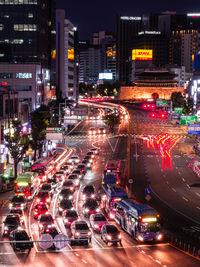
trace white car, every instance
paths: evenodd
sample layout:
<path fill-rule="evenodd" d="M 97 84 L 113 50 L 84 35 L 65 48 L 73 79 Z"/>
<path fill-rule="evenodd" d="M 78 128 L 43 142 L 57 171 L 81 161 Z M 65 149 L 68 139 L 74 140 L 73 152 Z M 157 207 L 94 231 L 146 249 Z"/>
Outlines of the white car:
<path fill-rule="evenodd" d="M 71 156 L 71 158 L 69 160 L 70 164 L 72 161 L 72 163 L 77 164 L 81 161 L 80 160 L 78 156 L 74 155 L 75 156 Z"/>
<path fill-rule="evenodd" d="M 90 151 L 97 155 L 99 154 L 99 152 L 97 148 L 90 148 Z"/>
<path fill-rule="evenodd" d="M 97 214 L 92 214 L 90 217 L 89 222 L 90 220 L 90 224 L 93 230 L 97 232 L 100 232 L 103 225 L 108 224 L 108 222 L 105 216 L 101 213 L 95 213 Z"/>
<path fill-rule="evenodd" d="M 74 221 L 71 225 L 71 230 L 72 238 L 75 242 L 76 239 L 78 241 L 83 240 L 88 244 L 90 241 L 91 243 L 91 234 L 92 234 L 86 222 L 84 221 Z"/>

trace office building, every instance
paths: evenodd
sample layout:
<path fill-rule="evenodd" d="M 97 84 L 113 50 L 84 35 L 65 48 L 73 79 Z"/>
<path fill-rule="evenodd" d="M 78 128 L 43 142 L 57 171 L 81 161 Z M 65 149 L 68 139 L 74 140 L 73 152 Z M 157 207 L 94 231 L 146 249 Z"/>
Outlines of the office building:
<path fill-rule="evenodd" d="M 56 93 L 58 97 L 73 99 L 77 99 L 77 70 L 76 66 L 77 60 L 75 48 L 75 36 L 77 29 L 69 20 L 65 18 L 65 10 L 56 10 L 56 33 L 57 31 L 56 40 L 56 52 L 57 50 L 56 59 L 56 75 L 57 91 Z"/>

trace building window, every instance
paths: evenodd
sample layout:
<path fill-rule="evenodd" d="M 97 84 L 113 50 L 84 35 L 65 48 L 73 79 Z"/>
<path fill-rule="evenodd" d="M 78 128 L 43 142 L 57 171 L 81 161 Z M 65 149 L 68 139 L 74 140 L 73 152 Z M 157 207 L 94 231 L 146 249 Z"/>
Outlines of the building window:
<path fill-rule="evenodd" d="M 14 31 L 37 31 L 37 25 L 35 24 L 14 24 Z"/>
<path fill-rule="evenodd" d="M 32 77 L 32 73 L 16 73 L 16 79 L 31 79 Z"/>
<path fill-rule="evenodd" d="M 34 18 L 33 13 L 28 13 L 28 18 L 33 18 L 33 16 Z"/>
<path fill-rule="evenodd" d="M 0 73 L 0 79 L 12 79 L 13 77 L 13 73 Z"/>
<path fill-rule="evenodd" d="M 4 27 L 4 25 L 2 24 L 0 24 L 0 31 L 3 31 Z"/>
<path fill-rule="evenodd" d="M 4 5 L 4 4 L 8 5 L 12 5 L 27 4 L 33 4 L 37 5 L 37 0 L 0 0 L 0 5 Z"/>
<path fill-rule="evenodd" d="M 16 88 L 17 91 L 32 91 L 32 86 L 26 85 L 17 85 Z"/>

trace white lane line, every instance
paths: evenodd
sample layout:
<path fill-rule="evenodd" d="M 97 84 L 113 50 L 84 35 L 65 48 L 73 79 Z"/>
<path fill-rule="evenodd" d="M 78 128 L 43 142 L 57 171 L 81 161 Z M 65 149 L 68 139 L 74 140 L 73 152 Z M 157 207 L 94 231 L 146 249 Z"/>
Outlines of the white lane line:
<path fill-rule="evenodd" d="M 182 176 L 182 181 L 185 182 L 185 180 Z"/>
<path fill-rule="evenodd" d="M 74 254 L 78 257 L 81 256 L 77 253 Z"/>
<path fill-rule="evenodd" d="M 190 190 L 190 185 L 188 184 L 187 185 L 187 186 Z"/>
<path fill-rule="evenodd" d="M 179 170 L 178 174 L 181 175 L 181 172 Z"/>
<path fill-rule="evenodd" d="M 197 192 L 195 192 L 196 195 L 200 197 L 200 194 Z"/>
<path fill-rule="evenodd" d="M 183 199 L 188 202 L 189 200 L 183 196 L 182 199 Z"/>
<path fill-rule="evenodd" d="M 175 192 L 176 192 L 176 189 L 174 188 L 171 189 Z"/>
<path fill-rule="evenodd" d="M 87 264 L 87 261 L 83 259 L 81 259 L 82 262 L 86 264 Z"/>
<path fill-rule="evenodd" d="M 199 210 L 200 210 L 200 207 L 199 206 L 195 207 Z"/>
<path fill-rule="evenodd" d="M 31 212 L 34 201 L 31 203 L 31 205 L 29 211 L 29 215 L 28 213 L 29 219 L 29 230 L 31 237 L 32 241 L 33 240 L 33 236 L 31 228 Z M 33 242 L 36 252 L 39 252 L 35 242 Z"/>
<path fill-rule="evenodd" d="M 166 181 L 167 184 L 170 184 L 168 183 L 170 182 Z"/>
<path fill-rule="evenodd" d="M 161 265 L 161 262 L 158 260 L 156 260 L 154 261 Z"/>

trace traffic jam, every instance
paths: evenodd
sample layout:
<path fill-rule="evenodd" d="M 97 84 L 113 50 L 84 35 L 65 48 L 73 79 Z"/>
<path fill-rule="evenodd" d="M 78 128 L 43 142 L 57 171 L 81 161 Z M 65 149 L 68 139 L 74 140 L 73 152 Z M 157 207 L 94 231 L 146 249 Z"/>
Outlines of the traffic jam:
<path fill-rule="evenodd" d="M 138 242 L 144 242 L 148 241 L 159 242 L 163 240 L 163 235 L 160 223 L 159 214 L 150 206 L 129 198 L 124 189 L 120 186 L 121 166 L 121 160 L 117 159 L 108 159 L 100 180 L 101 186 L 97 189 L 92 183 L 83 183 L 87 172 L 93 172 L 94 167 L 100 156 L 100 150 L 96 147 L 91 148 L 80 157 L 75 150 L 59 144 L 55 150 L 52 158 L 35 163 L 32 167 L 30 171 L 19 175 L 16 180 L 14 190 L 15 195 L 10 199 L 9 206 L 9 211 L 3 222 L 2 235 L 5 240 L 8 239 L 14 251 L 23 251 L 27 249 L 29 252 L 34 246 L 36 250 L 61 249 L 67 246 L 90 246 L 97 235 L 105 245 L 112 244 L 117 244 L 122 245 L 122 235 L 120 228 L 126 232 L 134 239 Z M 102 128 L 98 132 L 104 134 L 108 129 Z"/>

